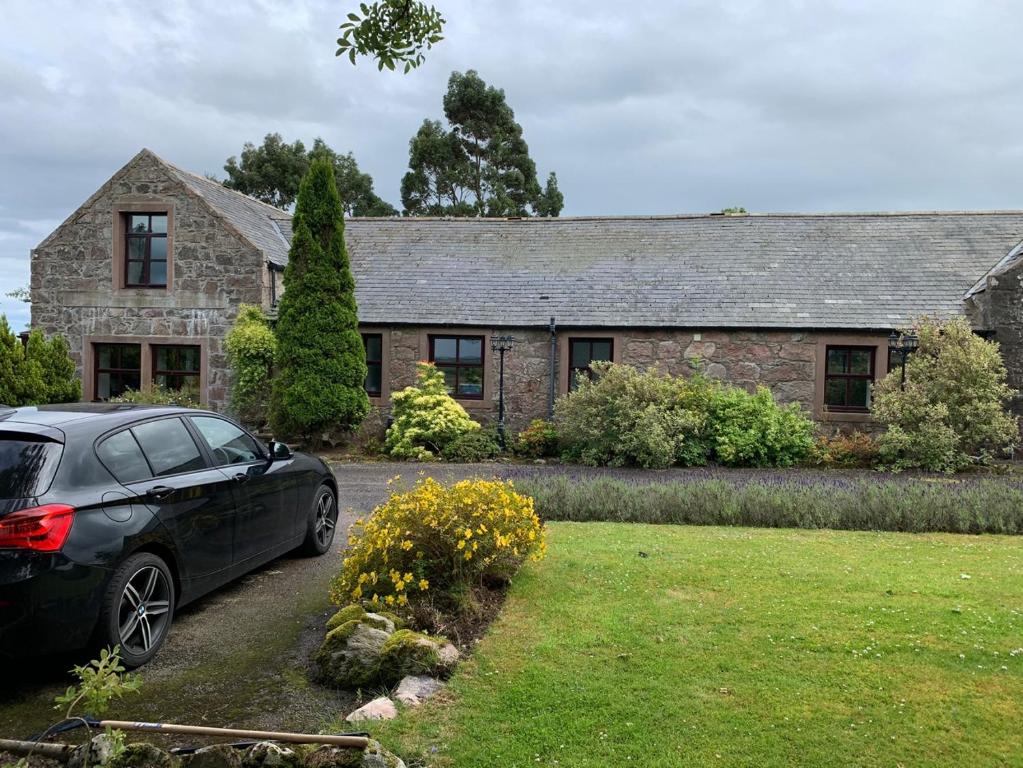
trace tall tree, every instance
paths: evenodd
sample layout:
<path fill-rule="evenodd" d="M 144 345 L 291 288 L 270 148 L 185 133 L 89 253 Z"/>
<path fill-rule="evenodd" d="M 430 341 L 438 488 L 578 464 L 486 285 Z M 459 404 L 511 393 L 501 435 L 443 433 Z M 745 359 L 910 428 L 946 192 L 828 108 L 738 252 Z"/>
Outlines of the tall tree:
<path fill-rule="evenodd" d="M 223 168 L 229 174 L 223 185 L 285 210 L 289 209 L 295 201 L 302 178 L 308 172 L 312 159 L 326 158 L 332 165 L 339 194 L 346 214 L 350 216 L 396 216 L 399 211 L 374 193 L 372 176 L 360 170 L 352 153 L 339 154 L 319 138 L 315 139 L 313 146 L 308 152 L 300 140 L 288 145 L 278 133 L 266 135 L 261 146 L 245 143 L 240 160 L 231 156 Z"/>
<path fill-rule="evenodd" d="M 487 85 L 474 70 L 464 73 L 452 72 L 443 101 L 444 112 L 450 128 L 446 130 L 439 122 L 426 120 L 410 142 L 410 169 L 402 181 L 402 201 L 406 215 L 500 216 L 559 215 L 564 202 L 555 177 L 549 178 L 547 190 L 540 190 L 535 166 L 522 133 L 502 90 Z"/>
<path fill-rule="evenodd" d="M 300 438 L 317 444 L 324 431 L 357 427 L 370 408 L 364 385 L 367 369 L 363 344 L 358 328 L 357 308 L 354 293 L 355 284 L 345 247 L 343 211 L 335 180 L 334 168 L 326 157 L 314 160 L 300 187 L 292 224 L 293 236 L 284 278 L 285 290 L 278 309 L 276 371 L 272 386 L 269 417 L 274 431 L 282 437 Z"/>

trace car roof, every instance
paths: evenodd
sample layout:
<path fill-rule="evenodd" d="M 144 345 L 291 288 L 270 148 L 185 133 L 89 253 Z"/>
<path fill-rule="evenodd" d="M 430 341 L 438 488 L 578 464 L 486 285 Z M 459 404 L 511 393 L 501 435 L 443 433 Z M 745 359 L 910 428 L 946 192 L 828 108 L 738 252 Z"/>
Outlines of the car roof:
<path fill-rule="evenodd" d="M 0 430 L 17 428 L 23 424 L 28 432 L 47 427 L 59 428 L 63 431 L 69 428 L 92 428 L 104 430 L 154 416 L 206 412 L 180 406 L 100 403 L 72 403 L 8 408 L 0 405 Z"/>

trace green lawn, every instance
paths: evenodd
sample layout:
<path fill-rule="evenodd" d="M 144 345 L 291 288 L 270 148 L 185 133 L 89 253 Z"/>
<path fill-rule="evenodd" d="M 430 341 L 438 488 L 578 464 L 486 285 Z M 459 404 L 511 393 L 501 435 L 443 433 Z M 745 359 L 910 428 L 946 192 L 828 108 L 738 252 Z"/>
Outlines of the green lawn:
<path fill-rule="evenodd" d="M 548 559 L 525 567 L 516 580 L 503 612 L 470 660 L 462 664 L 443 699 L 375 729 L 387 745 L 422 765 L 464 767 L 605 766 L 966 766 L 1023 765 L 1023 538 L 588 523 L 551 523 Z"/>

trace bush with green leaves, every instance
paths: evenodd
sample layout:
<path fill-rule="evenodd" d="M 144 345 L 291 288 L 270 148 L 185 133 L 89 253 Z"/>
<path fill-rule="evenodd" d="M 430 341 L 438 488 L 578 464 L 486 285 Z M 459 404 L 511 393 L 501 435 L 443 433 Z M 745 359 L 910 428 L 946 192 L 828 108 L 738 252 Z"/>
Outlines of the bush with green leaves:
<path fill-rule="evenodd" d="M 108 402 L 115 403 L 178 406 L 192 408 L 199 408 L 200 404 L 191 393 L 181 390 L 170 390 L 154 385 L 147 389 L 141 390 L 127 389 L 122 394 L 110 398 Z"/>
<path fill-rule="evenodd" d="M 385 438 L 385 449 L 394 458 L 417 460 L 430 460 L 441 454 L 446 447 L 460 436 L 480 430 L 480 424 L 471 419 L 465 409 L 451 397 L 447 390 L 443 374 L 431 363 L 419 362 L 417 366 L 417 383 L 392 394 L 391 399 L 392 424 L 387 430 Z"/>
<path fill-rule="evenodd" d="M 331 163 L 325 158 L 314 159 L 301 184 L 292 225 L 293 233 L 276 331 L 277 342 L 276 373 L 273 379 L 269 415 L 272 428 L 279 437 L 305 439 L 317 445 L 325 432 L 337 429 L 348 430 L 358 426 L 371 407 L 364 386 L 367 369 L 363 342 L 359 332 L 354 279 L 345 247 L 343 212 Z"/>
<path fill-rule="evenodd" d="M 81 383 L 76 374 L 75 364 L 70 356 L 68 342 L 59 334 L 47 339 L 40 330 L 32 330 L 25 345 L 11 330 L 5 316 L 0 315 L 0 403 L 14 407 L 50 403 L 76 402 L 81 398 Z"/>
<path fill-rule="evenodd" d="M 996 343 L 977 336 L 965 318 L 957 318 L 943 323 L 926 317 L 918 326 L 919 348 L 907 358 L 905 389 L 901 385 L 901 370 L 892 371 L 874 386 L 873 414 L 888 430 L 878 438 L 880 462 L 894 469 L 920 468 L 931 471 L 953 472 L 975 462 L 983 463 L 994 456 L 1009 453 L 1019 442 L 1018 422 L 1007 410 L 1006 405 L 1014 393 L 1006 382 L 1006 370 Z"/>
<path fill-rule="evenodd" d="M 511 447 L 513 453 L 520 457 L 536 459 L 551 457 L 556 455 L 558 447 L 558 434 L 555 425 L 551 422 L 544 419 L 533 419 L 530 424 L 516 435 Z"/>
<path fill-rule="evenodd" d="M 728 466 L 771 467 L 791 466 L 805 459 L 810 453 L 814 444 L 814 424 L 804 413 L 798 404 L 778 405 L 768 389 L 759 386 L 754 394 L 735 387 L 721 387 L 716 389 L 710 403 L 709 416 L 709 433 L 714 457 L 720 463 Z"/>
<path fill-rule="evenodd" d="M 455 438 L 442 449 L 441 455 L 444 460 L 449 462 L 470 463 L 488 460 L 497 457 L 500 452 L 500 447 L 494 434 L 490 431 L 483 429 L 462 434 Z"/>
<path fill-rule="evenodd" d="M 254 305 L 242 304 L 234 324 L 225 339 L 225 347 L 232 374 L 230 397 L 232 411 L 242 422 L 250 426 L 259 427 L 265 423 L 271 387 L 271 376 L 276 350 L 276 339 L 262 310 Z"/>

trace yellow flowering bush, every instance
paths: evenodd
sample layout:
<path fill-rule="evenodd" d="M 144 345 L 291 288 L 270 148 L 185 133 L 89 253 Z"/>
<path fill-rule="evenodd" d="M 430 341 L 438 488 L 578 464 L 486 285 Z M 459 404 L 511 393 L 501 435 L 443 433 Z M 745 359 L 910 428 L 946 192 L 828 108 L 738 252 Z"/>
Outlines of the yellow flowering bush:
<path fill-rule="evenodd" d="M 516 492 L 511 482 L 470 479 L 447 486 L 425 477 L 409 491 L 395 492 L 366 519 L 357 520 L 351 532 L 342 569 L 331 585 L 331 600 L 338 605 L 353 603 L 410 610 L 419 602 L 446 603 L 485 583 L 508 580 L 527 557 L 537 561 L 546 554 L 545 529 L 534 509 L 533 499 Z"/>
<path fill-rule="evenodd" d="M 463 407 L 448 394 L 443 374 L 432 363 L 417 363 L 417 384 L 403 389 L 393 394 L 391 400 L 393 422 L 386 432 L 385 448 L 392 457 L 417 460 L 428 460 L 433 458 L 458 437 L 480 430 L 480 424 L 472 420 Z"/>

